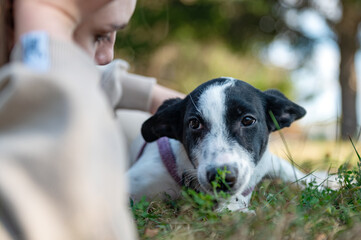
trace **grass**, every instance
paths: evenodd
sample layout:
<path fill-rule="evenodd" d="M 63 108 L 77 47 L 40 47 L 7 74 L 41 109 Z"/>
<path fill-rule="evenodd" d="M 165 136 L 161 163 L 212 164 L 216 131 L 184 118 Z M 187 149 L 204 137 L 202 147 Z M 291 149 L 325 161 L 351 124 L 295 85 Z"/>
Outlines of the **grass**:
<path fill-rule="evenodd" d="M 214 211 L 219 198 L 226 198 L 227 194 L 223 195 L 218 194 L 210 195 L 196 192 L 190 189 L 183 189 L 183 199 L 175 201 L 170 200 L 163 202 L 153 201 L 149 202 L 144 199 L 137 203 L 132 203 L 131 208 L 135 217 L 139 235 L 141 239 L 265 239 L 358 239 L 361 235 L 361 158 L 352 141 L 351 146 L 357 159 L 356 165 L 352 167 L 348 164 L 342 164 L 337 171 L 341 188 L 337 190 L 326 189 L 318 190 L 318 186 L 312 183 L 307 186 L 302 190 L 295 185 L 282 182 L 278 180 L 265 180 L 253 192 L 250 209 L 256 214 L 225 211 L 220 212 Z M 218 182 L 222 181 L 222 171 L 220 171 Z M 215 190 L 218 184 L 214 184 Z"/>
<path fill-rule="evenodd" d="M 308 140 L 306 141 L 298 139 L 291 139 L 287 138 L 287 143 L 294 159 L 298 163 L 307 171 L 322 169 L 327 169 L 331 167 L 331 172 L 337 172 L 339 166 L 348 161 L 351 165 L 356 165 L 358 160 L 354 150 L 350 142 L 321 141 L 315 140 Z M 282 141 L 276 136 L 272 136 L 270 143 L 270 148 L 273 153 L 285 159 L 288 158 L 286 150 L 282 147 Z"/>
<path fill-rule="evenodd" d="M 286 239 L 359 239 L 361 235 L 361 157 L 350 137 L 350 144 L 353 155 L 348 154 L 344 164 L 338 164 L 337 174 L 340 188 L 336 190 L 325 188 L 320 189 L 316 183 L 310 183 L 303 189 L 298 188 L 298 184 L 285 183 L 278 180 L 265 180 L 253 192 L 250 209 L 256 214 L 251 213 L 231 212 L 227 210 L 221 211 L 214 211 L 219 200 L 229 196 L 216 190 L 223 183 L 227 169 L 218 170 L 218 175 L 213 185 L 213 195 L 198 193 L 190 189 L 182 189 L 183 198 L 177 201 L 153 202 L 147 202 L 145 199 L 131 206 L 135 217 L 141 239 Z M 294 156 L 299 156 L 299 152 L 291 154 L 292 144 L 287 142 L 280 131 L 280 140 L 285 145 L 284 155 L 294 164 Z M 329 171 L 335 167 L 330 153 L 326 153 L 323 162 L 329 165 Z M 303 170 L 307 169 L 307 164 L 300 166 Z M 336 152 L 340 156 L 340 147 Z M 278 126 L 277 122 L 274 118 L 274 123 Z M 352 158 L 356 159 L 353 165 Z M 274 115 L 270 112 L 271 117 Z"/>

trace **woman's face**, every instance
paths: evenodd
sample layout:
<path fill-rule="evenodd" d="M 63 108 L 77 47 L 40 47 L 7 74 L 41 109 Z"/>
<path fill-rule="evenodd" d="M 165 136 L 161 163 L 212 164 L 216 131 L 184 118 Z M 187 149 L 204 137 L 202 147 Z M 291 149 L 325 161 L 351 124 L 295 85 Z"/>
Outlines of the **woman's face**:
<path fill-rule="evenodd" d="M 133 13 L 135 6 L 135 0 L 115 0 L 110 2 L 83 21 L 74 32 L 74 40 L 93 57 L 97 63 L 102 65 L 110 62 L 113 58 L 113 51 L 116 35 L 116 31 L 125 27 Z"/>

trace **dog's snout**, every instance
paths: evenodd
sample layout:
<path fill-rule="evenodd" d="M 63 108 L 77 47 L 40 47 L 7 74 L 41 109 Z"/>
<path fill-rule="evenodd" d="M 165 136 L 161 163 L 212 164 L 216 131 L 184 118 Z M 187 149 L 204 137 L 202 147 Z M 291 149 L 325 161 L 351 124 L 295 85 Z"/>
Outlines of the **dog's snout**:
<path fill-rule="evenodd" d="M 208 182 L 213 186 L 211 183 L 215 181 L 219 183 L 217 188 L 218 190 L 227 191 L 229 190 L 236 184 L 237 180 L 238 170 L 234 167 L 232 167 L 228 165 L 223 165 L 225 166 L 216 167 L 212 167 L 208 168 L 206 174 Z M 226 169 L 225 175 L 223 179 L 219 174 L 220 179 L 217 179 L 217 173 L 218 175 L 217 169 Z"/>
<path fill-rule="evenodd" d="M 208 182 L 210 183 L 216 180 L 217 170 L 216 168 L 209 168 L 206 173 Z"/>
<path fill-rule="evenodd" d="M 225 181 L 231 189 L 235 184 L 237 179 L 237 176 L 231 172 L 231 173 L 226 174 Z"/>

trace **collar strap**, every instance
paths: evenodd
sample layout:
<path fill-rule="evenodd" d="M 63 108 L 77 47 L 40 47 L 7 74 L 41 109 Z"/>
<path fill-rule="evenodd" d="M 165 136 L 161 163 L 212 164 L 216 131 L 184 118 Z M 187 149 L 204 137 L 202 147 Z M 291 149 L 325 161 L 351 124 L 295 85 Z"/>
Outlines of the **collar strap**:
<path fill-rule="evenodd" d="M 254 188 L 255 187 L 250 187 L 246 189 L 242 192 L 242 196 L 246 197 L 253 192 Z"/>
<path fill-rule="evenodd" d="M 165 137 L 164 137 L 157 139 L 157 143 L 160 155 L 163 163 L 167 169 L 169 173 L 178 184 L 181 185 L 181 179 L 177 173 L 177 170 L 176 159 L 173 153 L 170 143 L 169 138 Z"/>
<path fill-rule="evenodd" d="M 144 142 L 136 158 L 136 161 L 138 161 L 141 156 L 142 156 L 146 146 L 147 146 L 147 142 Z"/>
<path fill-rule="evenodd" d="M 157 140 L 157 144 L 160 155 L 161 158 L 164 165 L 169 173 L 176 182 L 180 185 L 182 185 L 182 183 L 181 179 L 177 173 L 177 170 L 176 159 L 173 153 L 169 140 L 170 139 L 166 137 L 162 137 Z M 142 156 L 145 149 L 148 143 L 144 142 L 137 156 L 136 160 L 138 160 Z"/>

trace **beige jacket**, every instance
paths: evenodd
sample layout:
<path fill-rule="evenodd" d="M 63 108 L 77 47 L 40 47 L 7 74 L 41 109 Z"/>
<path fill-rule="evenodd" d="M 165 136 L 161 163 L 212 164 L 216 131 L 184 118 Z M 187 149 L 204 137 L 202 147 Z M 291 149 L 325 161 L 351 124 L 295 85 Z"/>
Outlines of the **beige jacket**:
<path fill-rule="evenodd" d="M 126 195 L 126 183 L 124 177 L 124 164 L 127 158 L 126 145 L 122 136 L 118 134 L 114 119 L 114 113 L 100 88 L 100 74 L 93 61 L 79 47 L 49 39 L 49 68 L 45 72 L 32 69 L 22 62 L 22 48 L 19 44 L 14 52 L 12 62 L 0 70 L 0 239 L 34 239 L 38 240 L 93 239 L 135 239 L 134 225 L 128 210 L 128 203 Z M 114 106 L 122 106 L 146 109 L 149 105 L 150 90 L 155 81 L 148 83 L 147 91 L 139 91 L 138 85 L 124 80 L 128 75 L 123 67 L 112 75 L 108 73 L 109 79 L 103 76 L 103 89 L 110 82 L 115 82 L 116 76 L 122 76 L 119 80 L 121 84 L 115 83 L 124 94 L 108 92 L 108 98 Z"/>
<path fill-rule="evenodd" d="M 101 82 L 101 86 L 105 92 L 107 97 L 110 102 L 111 106 L 115 109 L 128 109 L 144 111 L 149 111 L 151 102 L 151 98 L 152 90 L 156 81 L 154 78 L 147 77 L 130 73 L 128 71 L 129 67 L 128 63 L 123 60 L 117 59 L 107 65 L 98 67 L 102 73 Z"/>

